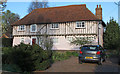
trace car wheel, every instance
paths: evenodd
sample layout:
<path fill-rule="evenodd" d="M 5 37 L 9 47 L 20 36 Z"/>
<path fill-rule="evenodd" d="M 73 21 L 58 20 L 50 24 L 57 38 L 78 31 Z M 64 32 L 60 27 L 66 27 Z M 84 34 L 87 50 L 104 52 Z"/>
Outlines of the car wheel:
<path fill-rule="evenodd" d="M 102 57 L 98 63 L 98 65 L 102 65 L 103 60 Z"/>
<path fill-rule="evenodd" d="M 103 62 L 106 62 L 106 55 L 103 60 Z"/>
<path fill-rule="evenodd" d="M 80 65 L 81 63 L 82 65 L 82 61 L 80 60 L 80 56 L 78 60 L 80 61 L 78 61 Z"/>

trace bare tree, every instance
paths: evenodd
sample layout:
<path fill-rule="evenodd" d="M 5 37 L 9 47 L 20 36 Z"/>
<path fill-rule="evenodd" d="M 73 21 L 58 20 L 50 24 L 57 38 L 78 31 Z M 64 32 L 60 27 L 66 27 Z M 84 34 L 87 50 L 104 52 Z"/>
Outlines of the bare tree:
<path fill-rule="evenodd" d="M 0 3 L 0 11 L 3 11 L 4 10 L 6 6 L 7 0 L 1 0 Z"/>
<path fill-rule="evenodd" d="M 41 8 L 47 8 L 48 7 L 48 3 L 47 0 L 37 1 L 39 0 L 35 0 L 33 1 L 32 1 L 28 9 L 28 13 L 32 12 L 34 9 Z"/>

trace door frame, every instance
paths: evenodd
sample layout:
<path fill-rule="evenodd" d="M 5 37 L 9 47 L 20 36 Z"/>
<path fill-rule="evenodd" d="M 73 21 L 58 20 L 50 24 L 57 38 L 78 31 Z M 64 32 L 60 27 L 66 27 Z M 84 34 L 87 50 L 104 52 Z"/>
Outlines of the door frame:
<path fill-rule="evenodd" d="M 36 39 L 36 45 L 37 43 L 37 37 L 32 37 L 31 38 L 31 43 L 30 43 L 32 46 L 32 39 L 36 38 L 34 39 Z"/>

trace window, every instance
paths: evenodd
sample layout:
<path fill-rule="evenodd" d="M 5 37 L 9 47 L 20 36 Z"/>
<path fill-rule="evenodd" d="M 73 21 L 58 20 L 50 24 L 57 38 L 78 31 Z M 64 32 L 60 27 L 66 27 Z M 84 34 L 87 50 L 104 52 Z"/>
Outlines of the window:
<path fill-rule="evenodd" d="M 25 29 L 25 25 L 20 25 L 22 26 L 18 26 L 18 31 L 24 31 Z"/>
<path fill-rule="evenodd" d="M 54 43 L 58 43 L 58 38 L 52 38 L 53 42 Z"/>
<path fill-rule="evenodd" d="M 24 43 L 24 38 L 21 38 L 20 42 L 23 43 Z"/>
<path fill-rule="evenodd" d="M 90 41 L 94 41 L 94 37 L 88 37 L 89 42 Z"/>
<path fill-rule="evenodd" d="M 85 22 L 76 22 L 76 28 L 85 28 Z"/>
<path fill-rule="evenodd" d="M 93 51 L 94 50 L 98 50 L 98 47 L 96 46 L 83 46 L 81 50 L 84 51 L 84 50 L 88 50 Z"/>
<path fill-rule="evenodd" d="M 31 32 L 36 32 L 37 30 L 37 26 L 38 25 L 34 24 L 32 25 L 31 26 Z"/>
<path fill-rule="evenodd" d="M 67 39 L 70 43 L 71 42 L 73 41 L 73 37 L 67 37 Z"/>
<path fill-rule="evenodd" d="M 58 24 L 52 24 L 51 30 L 52 29 L 58 29 Z"/>

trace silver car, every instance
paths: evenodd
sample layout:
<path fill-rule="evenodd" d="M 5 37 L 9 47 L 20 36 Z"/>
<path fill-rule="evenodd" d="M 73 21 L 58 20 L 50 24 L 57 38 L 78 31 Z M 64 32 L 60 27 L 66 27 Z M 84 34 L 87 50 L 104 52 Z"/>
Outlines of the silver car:
<path fill-rule="evenodd" d="M 100 65 L 102 65 L 102 62 L 105 61 L 106 56 L 106 52 L 105 51 L 102 47 L 103 46 L 97 45 L 84 45 L 86 46 L 82 46 L 80 50 L 79 58 L 79 62 L 81 65 L 83 61 L 87 61 L 96 62 Z"/>

